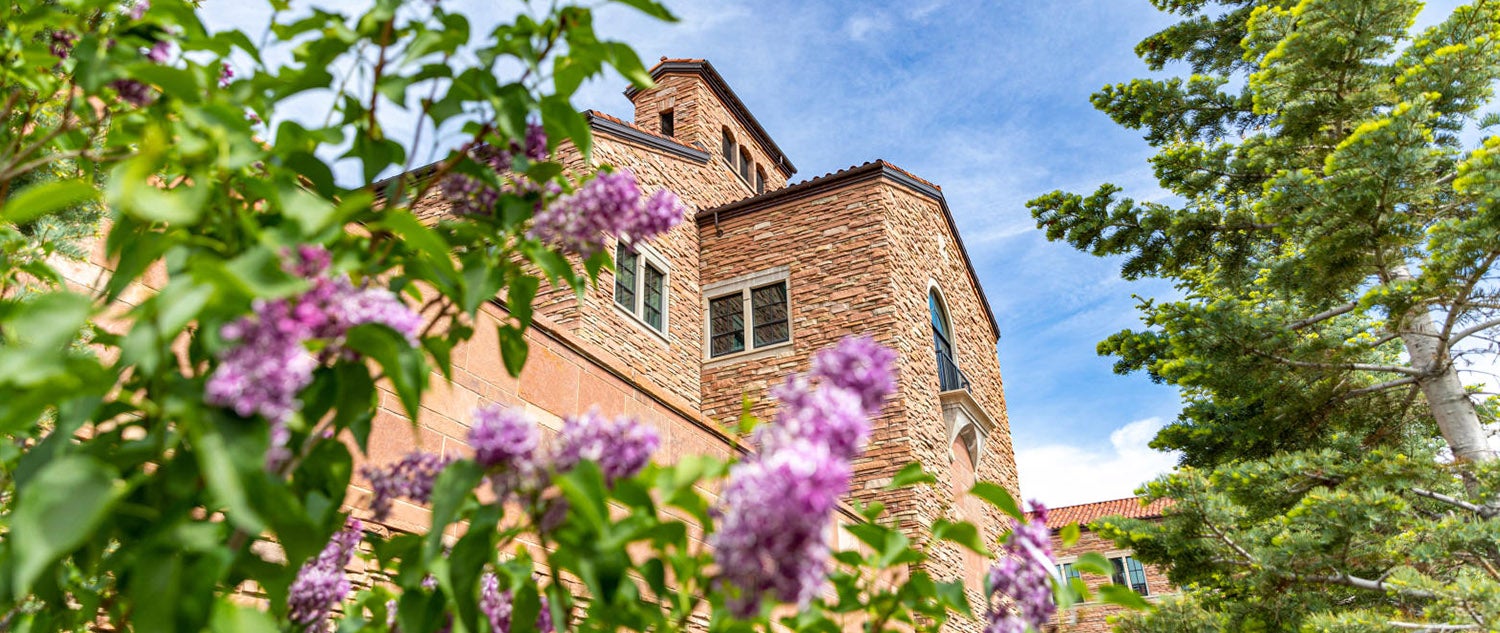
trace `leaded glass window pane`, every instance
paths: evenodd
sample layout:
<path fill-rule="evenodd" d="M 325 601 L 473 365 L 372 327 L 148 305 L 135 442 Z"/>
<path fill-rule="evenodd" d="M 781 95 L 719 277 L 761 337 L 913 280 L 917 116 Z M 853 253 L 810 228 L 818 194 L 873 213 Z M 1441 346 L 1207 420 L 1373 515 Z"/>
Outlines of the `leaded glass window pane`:
<path fill-rule="evenodd" d="M 740 293 L 710 300 L 710 356 L 718 356 L 743 351 L 745 342 L 744 335 L 743 299 Z"/>
<path fill-rule="evenodd" d="M 1137 560 L 1132 557 L 1126 557 L 1125 560 L 1130 582 L 1131 589 L 1141 595 L 1149 595 L 1145 572 L 1142 564 Z"/>
<path fill-rule="evenodd" d="M 665 287 L 665 275 L 648 263 L 644 265 L 644 312 L 643 317 L 649 326 L 659 331 L 663 330 L 664 318 L 663 318 Z"/>
<path fill-rule="evenodd" d="M 636 304 L 636 292 L 637 268 L 639 255 L 631 251 L 623 245 L 618 245 L 616 252 L 616 268 L 615 301 L 622 307 L 634 313 Z"/>
<path fill-rule="evenodd" d="M 752 318 L 754 326 L 754 346 L 759 347 L 789 341 L 789 331 L 786 284 L 782 282 L 751 290 Z"/>

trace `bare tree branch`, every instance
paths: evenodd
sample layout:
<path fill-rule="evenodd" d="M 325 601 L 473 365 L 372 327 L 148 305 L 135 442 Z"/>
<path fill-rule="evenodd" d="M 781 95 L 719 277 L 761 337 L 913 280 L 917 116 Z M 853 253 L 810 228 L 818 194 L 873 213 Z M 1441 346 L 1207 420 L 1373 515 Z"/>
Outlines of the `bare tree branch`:
<path fill-rule="evenodd" d="M 1359 302 L 1353 301 L 1289 324 L 1284 327 L 1289 330 L 1295 331 L 1340 315 L 1348 313 L 1358 307 Z"/>
<path fill-rule="evenodd" d="M 1381 580 L 1374 580 L 1353 576 L 1346 573 L 1338 573 L 1327 575 L 1281 574 L 1286 577 L 1293 580 L 1323 584 L 1339 585 L 1391 594 L 1402 597 L 1417 599 L 1433 599 L 1439 597 L 1436 593 L 1424 590 L 1392 586 Z"/>
<path fill-rule="evenodd" d="M 1477 514 L 1483 518 L 1491 518 L 1497 514 L 1497 508 L 1474 504 L 1454 497 L 1418 488 L 1411 488 L 1410 491 L 1415 495 L 1439 501 Z"/>
<path fill-rule="evenodd" d="M 1421 631 L 1449 631 L 1472 630 L 1479 629 L 1479 626 L 1474 624 L 1447 624 L 1415 623 L 1396 621 L 1390 621 L 1386 623 L 1393 627 L 1403 629 L 1411 629 Z"/>
<path fill-rule="evenodd" d="M 1385 390 L 1397 387 L 1416 383 L 1416 377 L 1407 377 L 1370 386 L 1350 391 L 1345 397 L 1350 398 L 1366 394 Z"/>
<path fill-rule="evenodd" d="M 1482 322 L 1470 327 L 1452 333 L 1447 342 L 1450 347 L 1455 343 L 1463 339 L 1500 325 L 1500 318 Z"/>

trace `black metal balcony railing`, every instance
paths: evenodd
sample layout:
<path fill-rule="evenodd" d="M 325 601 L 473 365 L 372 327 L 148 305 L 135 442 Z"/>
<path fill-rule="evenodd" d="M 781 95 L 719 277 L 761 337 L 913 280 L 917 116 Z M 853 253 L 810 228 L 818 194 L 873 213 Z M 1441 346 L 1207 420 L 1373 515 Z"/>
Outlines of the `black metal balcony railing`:
<path fill-rule="evenodd" d="M 940 390 L 945 392 L 959 389 L 968 390 L 970 386 L 969 380 L 957 366 L 950 354 L 942 350 L 936 350 L 937 362 L 940 381 Z"/>

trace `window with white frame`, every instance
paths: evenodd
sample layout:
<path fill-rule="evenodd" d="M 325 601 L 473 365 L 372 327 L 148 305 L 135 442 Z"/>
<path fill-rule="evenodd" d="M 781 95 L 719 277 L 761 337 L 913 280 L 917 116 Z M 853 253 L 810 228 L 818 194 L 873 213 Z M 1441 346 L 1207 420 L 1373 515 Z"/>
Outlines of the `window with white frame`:
<path fill-rule="evenodd" d="M 615 303 L 618 307 L 634 316 L 652 329 L 660 333 L 666 333 L 667 299 L 667 277 L 666 266 L 653 256 L 648 255 L 645 251 L 633 251 L 622 243 L 617 246 L 616 253 Z"/>
<path fill-rule="evenodd" d="M 789 342 L 791 338 L 788 277 L 786 268 L 782 267 L 707 286 L 705 290 L 709 312 L 705 330 L 708 358 L 714 358 L 769 348 Z"/>
<path fill-rule="evenodd" d="M 1113 584 L 1128 586 L 1136 593 L 1142 596 L 1149 596 L 1150 594 L 1144 567 L 1139 561 L 1128 555 L 1109 557 L 1112 568 L 1111 580 Z"/>

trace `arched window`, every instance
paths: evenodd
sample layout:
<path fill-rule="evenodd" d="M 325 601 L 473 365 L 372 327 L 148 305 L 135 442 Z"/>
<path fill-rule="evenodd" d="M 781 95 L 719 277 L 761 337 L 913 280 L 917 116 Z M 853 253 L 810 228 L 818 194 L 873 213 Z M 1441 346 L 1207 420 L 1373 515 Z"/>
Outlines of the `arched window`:
<path fill-rule="evenodd" d="M 941 390 L 946 391 L 968 388 L 968 382 L 958 367 L 953 352 L 953 341 L 951 324 L 943 300 L 934 286 L 929 293 L 929 308 Z"/>
<path fill-rule="evenodd" d="M 722 156 L 725 162 L 733 169 L 736 163 L 736 143 L 734 138 L 726 126 L 722 131 Z"/>

